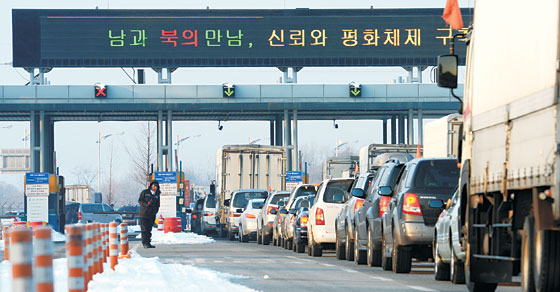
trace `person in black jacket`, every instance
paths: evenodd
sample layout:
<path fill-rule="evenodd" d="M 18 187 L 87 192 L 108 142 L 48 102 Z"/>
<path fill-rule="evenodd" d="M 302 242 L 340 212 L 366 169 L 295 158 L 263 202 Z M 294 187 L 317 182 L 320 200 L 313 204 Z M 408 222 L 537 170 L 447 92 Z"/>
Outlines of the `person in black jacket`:
<path fill-rule="evenodd" d="M 144 248 L 154 248 L 155 246 L 151 245 L 151 231 L 157 214 L 160 206 L 160 189 L 158 181 L 152 181 L 148 189 L 142 191 L 138 201 L 140 205 L 139 215 L 140 219 L 141 232 L 142 242 Z"/>

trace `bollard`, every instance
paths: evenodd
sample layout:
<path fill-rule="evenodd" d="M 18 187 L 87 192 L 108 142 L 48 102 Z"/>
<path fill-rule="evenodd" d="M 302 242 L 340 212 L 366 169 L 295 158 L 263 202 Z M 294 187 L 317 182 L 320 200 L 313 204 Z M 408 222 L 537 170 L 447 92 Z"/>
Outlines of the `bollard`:
<path fill-rule="evenodd" d="M 95 275 L 99 273 L 99 252 L 98 254 L 99 248 L 99 239 L 98 241 L 99 234 L 98 223 L 92 223 L 93 227 L 93 250 L 92 254 L 93 266 L 93 275 Z"/>
<path fill-rule="evenodd" d="M 109 229 L 110 235 L 110 239 L 109 244 L 110 242 L 110 261 L 111 269 L 115 270 L 115 267 L 118 263 L 118 240 L 117 227 L 117 223 L 115 222 L 111 222 L 110 225 Z"/>
<path fill-rule="evenodd" d="M 85 290 L 84 279 L 84 261 L 83 244 L 85 237 L 83 236 L 84 232 L 82 225 L 67 225 L 65 229 L 66 231 L 66 252 L 68 267 L 68 292 L 81 292 Z"/>
<path fill-rule="evenodd" d="M 103 237 L 103 243 L 102 247 L 103 251 L 103 262 L 106 263 L 107 263 L 108 253 L 108 224 L 104 223 L 103 225 L 102 223 Z"/>
<path fill-rule="evenodd" d="M 88 235 L 87 228 L 87 224 L 82 226 L 82 243 L 83 263 L 83 281 L 84 285 L 83 290 L 87 292 L 88 274 L 88 269 L 87 258 L 88 260 L 87 251 L 87 247 L 88 247 L 87 243 Z"/>
<path fill-rule="evenodd" d="M 128 225 L 125 223 L 123 223 L 119 226 L 121 226 L 120 240 L 121 246 L 121 253 L 119 257 L 120 258 L 130 258 L 130 256 L 128 253 Z"/>
<path fill-rule="evenodd" d="M 97 233 L 98 231 L 97 240 L 97 245 L 98 265 L 98 273 L 103 273 L 103 247 L 102 240 L 103 236 L 102 231 L 102 224 L 100 223 L 96 223 L 97 227 Z"/>
<path fill-rule="evenodd" d="M 20 292 L 34 291 L 32 269 L 32 258 L 33 254 L 32 235 L 31 229 L 25 228 L 15 228 L 10 231 L 10 240 L 11 244 L 9 257 L 12 264 L 12 292 Z"/>
<path fill-rule="evenodd" d="M 33 235 L 34 239 L 33 243 L 34 255 L 33 275 L 36 289 L 37 292 L 50 292 L 54 291 L 53 280 L 53 244 L 51 238 L 51 228 L 38 225 L 33 226 Z"/>
<path fill-rule="evenodd" d="M 157 230 L 159 231 L 163 231 L 164 229 L 164 219 L 162 215 L 160 213 L 160 217 L 158 219 L 158 226 Z"/>
<path fill-rule="evenodd" d="M 87 278 L 87 283 L 88 283 L 92 280 L 93 272 L 93 226 L 90 222 L 90 224 L 87 224 L 87 257 L 88 255 L 87 262 L 88 269 Z"/>
<path fill-rule="evenodd" d="M 4 241 L 4 260 L 9 260 L 9 255 L 10 237 L 10 228 L 7 226 L 3 226 L 3 231 L 4 237 L 3 235 Z"/>

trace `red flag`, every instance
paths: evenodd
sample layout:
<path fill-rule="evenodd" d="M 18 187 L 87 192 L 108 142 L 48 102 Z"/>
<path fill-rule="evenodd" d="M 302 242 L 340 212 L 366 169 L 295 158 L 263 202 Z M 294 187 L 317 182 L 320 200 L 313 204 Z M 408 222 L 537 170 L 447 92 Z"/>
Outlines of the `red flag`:
<path fill-rule="evenodd" d="M 446 5 L 446 6 L 442 15 L 442 17 L 446 22 L 448 24 L 454 29 L 457 30 L 463 28 L 463 22 L 461 12 L 458 4 L 458 0 L 447 0 Z"/>

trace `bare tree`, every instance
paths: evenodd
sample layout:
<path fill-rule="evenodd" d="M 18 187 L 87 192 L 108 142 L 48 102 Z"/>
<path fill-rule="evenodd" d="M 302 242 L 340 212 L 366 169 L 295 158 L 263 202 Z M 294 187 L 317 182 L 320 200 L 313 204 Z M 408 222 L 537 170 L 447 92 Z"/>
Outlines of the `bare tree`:
<path fill-rule="evenodd" d="M 94 168 L 86 167 L 76 167 L 72 173 L 75 176 L 76 180 L 76 184 L 81 185 L 86 185 L 93 189 L 93 185 L 97 177 L 97 173 L 95 169 Z"/>
<path fill-rule="evenodd" d="M 143 186 L 147 186 L 149 182 L 150 166 L 155 162 L 156 154 L 156 150 L 155 127 L 152 122 L 147 122 L 141 125 L 139 130 L 140 134 L 136 139 L 136 144 L 131 147 L 130 145 L 124 145 L 132 163 L 132 179 Z"/>
<path fill-rule="evenodd" d="M 105 185 L 106 190 L 105 194 L 105 199 L 107 203 L 109 205 L 113 203 L 115 198 L 113 190 L 113 178 L 112 173 L 113 167 L 113 163 L 115 159 L 114 154 L 114 145 L 112 142 L 111 145 L 109 159 L 109 175 L 106 186 Z"/>

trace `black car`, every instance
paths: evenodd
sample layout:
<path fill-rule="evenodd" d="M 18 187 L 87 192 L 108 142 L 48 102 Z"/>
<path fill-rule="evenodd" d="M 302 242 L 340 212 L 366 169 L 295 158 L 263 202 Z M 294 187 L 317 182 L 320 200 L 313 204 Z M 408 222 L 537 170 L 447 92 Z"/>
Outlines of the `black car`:
<path fill-rule="evenodd" d="M 202 234 L 202 224 L 201 226 L 202 221 L 204 204 L 204 198 L 197 200 L 194 207 L 194 210 L 192 210 L 191 219 L 191 231 L 198 234 Z"/>
<path fill-rule="evenodd" d="M 362 207 L 356 211 L 354 221 L 355 225 L 354 229 L 357 233 L 357 239 L 354 248 L 363 248 L 367 249 L 366 261 L 369 266 L 382 266 L 381 252 L 382 242 L 382 217 L 391 199 L 392 192 L 387 192 L 387 187 L 394 188 L 403 171 L 405 164 L 398 161 L 393 161 L 385 164 L 377 171 L 376 177 L 367 193 L 363 194 L 364 201 Z M 387 269 L 391 268 L 390 262 L 383 265 Z"/>
<path fill-rule="evenodd" d="M 309 220 L 309 209 L 313 202 L 315 196 L 309 196 L 301 201 L 295 215 L 295 219 L 293 222 L 293 251 L 300 253 L 305 253 L 305 247 L 308 241 L 307 236 L 307 224 Z"/>
<path fill-rule="evenodd" d="M 127 224 L 129 226 L 134 225 L 138 225 L 139 223 L 139 210 L 140 208 L 137 204 L 136 206 L 132 205 L 126 205 L 128 206 L 123 206 L 118 209 L 117 212 L 121 214 L 122 218 L 122 222 Z"/>

